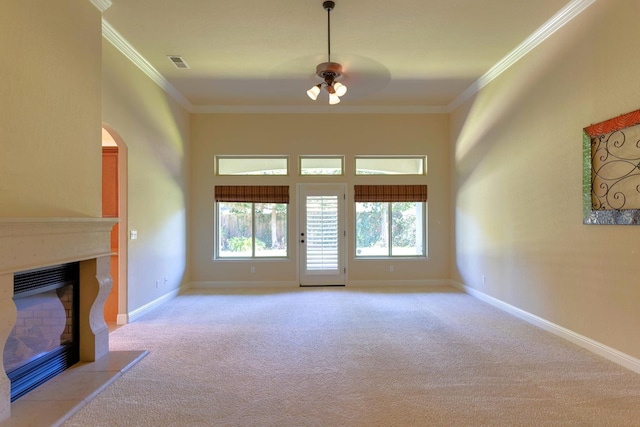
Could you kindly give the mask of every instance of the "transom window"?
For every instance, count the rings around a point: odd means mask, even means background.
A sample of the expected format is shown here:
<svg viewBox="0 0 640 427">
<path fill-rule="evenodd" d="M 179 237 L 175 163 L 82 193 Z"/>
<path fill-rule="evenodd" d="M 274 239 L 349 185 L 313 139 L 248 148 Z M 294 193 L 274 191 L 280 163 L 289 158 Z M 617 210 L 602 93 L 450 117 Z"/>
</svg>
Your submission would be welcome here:
<svg viewBox="0 0 640 427">
<path fill-rule="evenodd" d="M 426 156 L 356 156 L 355 161 L 355 170 L 356 175 L 426 175 Z"/>
<path fill-rule="evenodd" d="M 289 186 L 216 186 L 215 191 L 217 224 L 216 243 L 216 257 L 221 258 L 280 258 L 288 256 L 287 228 L 288 218 Z"/>
<path fill-rule="evenodd" d="M 356 185 L 354 189 L 356 224 L 356 232 L 355 241 L 356 257 L 426 257 L 426 219 L 427 185 Z"/>
<path fill-rule="evenodd" d="M 216 156 L 216 162 L 215 169 L 216 175 L 288 175 L 288 156 Z"/>
<path fill-rule="evenodd" d="M 344 158 L 341 156 L 300 156 L 300 175 L 343 175 L 344 166 Z"/>
</svg>

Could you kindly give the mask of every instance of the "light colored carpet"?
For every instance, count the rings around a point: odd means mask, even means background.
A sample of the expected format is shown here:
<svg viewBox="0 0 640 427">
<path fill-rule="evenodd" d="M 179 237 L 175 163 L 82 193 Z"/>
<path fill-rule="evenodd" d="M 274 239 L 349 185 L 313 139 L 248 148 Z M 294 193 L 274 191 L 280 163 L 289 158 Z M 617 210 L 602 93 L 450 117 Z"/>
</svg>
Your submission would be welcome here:
<svg viewBox="0 0 640 427">
<path fill-rule="evenodd" d="M 64 426 L 478 426 L 505 425 L 536 426 L 640 426 L 640 376 L 451 288 L 350 290 L 346 288 L 315 288 L 284 291 L 194 291 L 176 298 L 137 321 L 118 329 L 111 334 L 112 350 L 149 349 L 150 354 L 66 422 Z"/>
</svg>

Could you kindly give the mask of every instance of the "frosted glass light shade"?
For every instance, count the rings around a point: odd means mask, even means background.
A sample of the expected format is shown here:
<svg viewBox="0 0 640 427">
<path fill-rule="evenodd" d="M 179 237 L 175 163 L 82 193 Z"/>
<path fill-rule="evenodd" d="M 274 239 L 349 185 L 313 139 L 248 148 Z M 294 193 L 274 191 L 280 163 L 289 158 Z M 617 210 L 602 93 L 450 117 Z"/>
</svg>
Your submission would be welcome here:
<svg viewBox="0 0 640 427">
<path fill-rule="evenodd" d="M 333 85 L 337 95 L 341 97 L 342 96 L 347 93 L 347 86 L 339 82 L 335 82 Z"/>
<path fill-rule="evenodd" d="M 307 91 L 307 95 L 313 100 L 316 100 L 320 92 L 320 85 L 316 85 Z"/>
<path fill-rule="evenodd" d="M 340 98 L 336 93 L 333 93 L 329 94 L 329 104 L 332 105 L 337 104 L 340 102 Z"/>
</svg>

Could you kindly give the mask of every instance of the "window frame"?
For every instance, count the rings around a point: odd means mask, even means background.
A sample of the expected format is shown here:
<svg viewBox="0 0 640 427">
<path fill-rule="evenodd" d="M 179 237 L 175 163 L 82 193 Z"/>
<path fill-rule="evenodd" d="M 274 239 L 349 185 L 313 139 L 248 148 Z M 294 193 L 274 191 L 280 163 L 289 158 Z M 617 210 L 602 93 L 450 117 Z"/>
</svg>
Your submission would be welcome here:
<svg viewBox="0 0 640 427">
<path fill-rule="evenodd" d="M 354 155 L 354 175 L 359 177 L 362 176 L 427 176 L 427 155 Z M 402 160 L 400 159 L 416 160 L 420 160 L 422 164 L 422 173 L 358 173 L 358 160 L 387 160 L 391 161 L 396 160 Z"/>
<path fill-rule="evenodd" d="M 214 244 L 215 248 L 214 255 L 214 259 L 220 261 L 251 260 L 282 260 L 290 258 L 290 249 L 288 228 L 289 226 L 289 204 L 281 203 L 270 203 L 274 205 L 278 204 L 285 205 L 286 218 L 287 224 L 285 229 L 287 230 L 286 237 L 286 253 L 281 256 L 256 256 L 256 225 L 255 204 L 266 204 L 261 202 L 222 202 L 216 201 L 215 204 L 216 224 Z M 220 227 L 221 222 L 220 217 L 220 205 L 227 203 L 245 203 L 250 205 L 251 219 L 251 256 L 220 256 L 220 239 L 221 238 Z"/>
<path fill-rule="evenodd" d="M 298 176 L 315 176 L 330 177 L 339 176 L 341 177 L 345 175 L 345 155 L 300 155 L 298 158 Z M 336 159 L 340 160 L 340 174 L 316 174 L 310 173 L 304 174 L 302 164 L 304 159 Z"/>
<path fill-rule="evenodd" d="M 425 201 L 421 202 L 410 202 L 420 204 L 422 213 L 421 217 L 422 221 L 421 227 L 423 231 L 419 234 L 422 240 L 422 254 L 410 255 L 393 255 L 393 229 L 394 225 L 393 218 L 393 204 L 398 202 L 354 202 L 354 256 L 357 260 L 390 259 L 423 259 L 428 257 L 428 234 L 427 230 L 428 218 L 428 202 Z M 358 255 L 358 248 L 357 240 L 358 232 L 358 223 L 357 219 L 358 211 L 356 205 L 359 203 L 377 203 L 386 204 L 387 216 L 390 220 L 388 221 L 387 228 L 388 239 L 387 246 L 387 254 L 365 255 Z"/>
<path fill-rule="evenodd" d="M 242 177 L 240 176 L 263 177 L 281 177 L 290 175 L 290 159 L 288 155 L 215 155 L 214 160 L 214 175 L 217 176 Z M 262 159 L 273 160 L 285 160 L 285 169 L 284 173 L 270 174 L 248 173 L 220 173 L 220 160 L 260 160 Z"/>
<path fill-rule="evenodd" d="M 289 193 L 290 187 L 286 185 L 282 186 L 266 185 L 259 186 L 253 185 L 222 185 L 214 187 L 214 202 L 215 218 L 214 237 L 213 241 L 214 245 L 214 260 L 282 260 L 290 258 L 290 237 L 289 233 L 290 207 Z M 241 203 L 250 205 L 251 219 L 251 256 L 220 256 L 220 247 L 222 234 L 220 231 L 221 223 L 220 206 L 225 203 Z M 256 256 L 256 204 L 285 205 L 286 224 L 285 228 L 286 236 L 285 235 L 286 249 L 285 254 L 281 256 Z"/>
<path fill-rule="evenodd" d="M 403 185 L 354 185 L 354 257 L 357 259 L 396 259 L 403 258 L 407 259 L 428 258 L 428 186 L 423 184 L 408 184 Z M 358 255 L 358 203 L 387 203 L 388 230 L 387 255 Z M 394 225 L 393 216 L 393 203 L 402 203 L 400 202 L 420 203 L 421 207 L 421 230 L 420 237 L 422 240 L 422 254 L 410 255 L 393 255 L 393 229 Z"/>
</svg>

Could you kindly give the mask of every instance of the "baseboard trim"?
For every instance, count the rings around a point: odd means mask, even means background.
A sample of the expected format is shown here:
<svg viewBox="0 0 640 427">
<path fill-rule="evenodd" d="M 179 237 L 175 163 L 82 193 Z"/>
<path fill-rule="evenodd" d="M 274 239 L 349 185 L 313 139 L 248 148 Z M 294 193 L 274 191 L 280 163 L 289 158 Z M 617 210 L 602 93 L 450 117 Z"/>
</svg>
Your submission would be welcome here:
<svg viewBox="0 0 640 427">
<path fill-rule="evenodd" d="M 428 280 L 355 280 L 346 282 L 346 287 L 431 287 L 450 286 L 450 280 L 434 279 Z"/>
<path fill-rule="evenodd" d="M 296 281 L 279 281 L 275 282 L 265 281 L 260 282 L 256 281 L 245 282 L 243 281 L 222 281 L 218 282 L 212 281 L 197 281 L 195 282 L 190 282 L 181 290 L 194 289 L 217 289 L 246 288 L 297 288 L 301 285 Z M 348 281 L 344 287 L 428 287 L 451 286 L 449 280 L 437 279 L 432 280 L 362 280 Z"/>
<path fill-rule="evenodd" d="M 174 290 L 146 304 L 139 308 L 134 310 L 128 314 L 128 322 L 132 322 L 136 320 L 145 314 L 163 304 L 177 296 L 179 294 L 179 290 Z"/>
<path fill-rule="evenodd" d="M 129 323 L 129 314 L 118 314 L 117 317 L 116 321 L 117 325 L 124 325 L 128 323 Z"/>
<path fill-rule="evenodd" d="M 511 314 L 519 318 L 569 341 L 598 355 L 607 359 L 632 371 L 640 374 L 640 360 L 627 354 L 551 322 L 504 302 L 456 281 L 451 280 L 450 285 L 466 293 L 495 307 Z"/>
<path fill-rule="evenodd" d="M 254 288 L 296 288 L 300 286 L 297 282 L 289 281 L 237 281 L 196 281 L 187 283 L 186 289 L 231 289 L 235 288 L 239 289 Z"/>
</svg>

